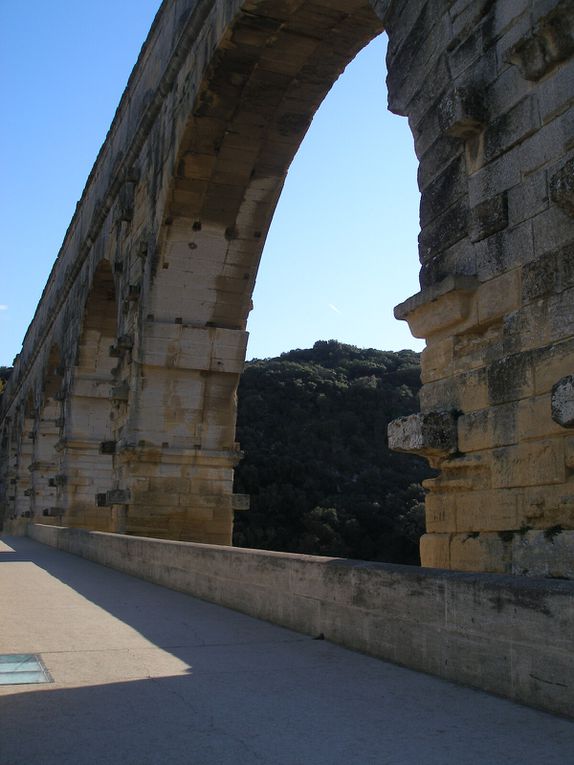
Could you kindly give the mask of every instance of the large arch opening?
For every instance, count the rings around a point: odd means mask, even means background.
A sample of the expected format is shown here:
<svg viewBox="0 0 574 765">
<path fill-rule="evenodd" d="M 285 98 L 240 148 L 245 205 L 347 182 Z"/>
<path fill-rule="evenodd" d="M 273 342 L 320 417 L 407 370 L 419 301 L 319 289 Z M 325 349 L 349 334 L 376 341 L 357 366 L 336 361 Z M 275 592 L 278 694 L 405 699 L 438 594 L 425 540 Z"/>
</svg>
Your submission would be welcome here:
<svg viewBox="0 0 574 765">
<path fill-rule="evenodd" d="M 386 67 L 387 38 L 383 33 L 366 46 L 347 67 L 320 106 L 291 166 L 267 237 L 254 294 L 254 309 L 249 318 L 248 363 L 239 385 L 237 435 L 244 457 L 235 470 L 235 492 L 250 495 L 250 511 L 235 514 L 233 544 L 246 547 L 402 563 L 419 563 L 419 540 L 424 531 L 424 493 L 420 483 L 433 474 L 424 459 L 389 451 L 386 436 L 388 421 L 418 411 L 419 359 L 413 351 L 423 347 L 393 315 L 393 308 L 405 294 L 416 292 L 418 281 L 418 164 L 408 123 L 387 110 Z"/>
<path fill-rule="evenodd" d="M 164 213 L 159 251 L 146 298 L 149 310 L 144 328 L 142 391 L 146 407 L 146 390 L 161 402 L 168 431 L 162 444 L 143 421 L 133 440 L 140 445 L 139 463 L 132 466 L 132 483 L 142 486 L 150 473 L 147 465 L 161 448 L 163 460 L 180 460 L 177 476 L 191 483 L 184 500 L 184 486 L 160 477 L 159 468 L 146 489 L 138 493 L 135 504 L 164 519 L 186 515 L 185 530 L 179 529 L 180 538 L 230 543 L 230 501 L 237 507 L 243 500 L 229 497 L 231 472 L 240 457 L 235 440 L 236 392 L 245 357 L 246 325 L 258 266 L 273 214 L 289 167 L 321 102 L 339 75 L 360 50 L 383 31 L 381 22 L 368 2 L 343 2 L 335 9 L 307 3 L 287 8 L 271 0 L 258 4 L 256 13 L 240 13 L 224 36 L 205 79 L 179 145 L 172 193 Z M 227 525 L 226 537 L 215 538 L 209 530 Z M 211 523 L 203 529 L 199 520 L 212 513 Z M 178 388 L 187 380 L 185 399 Z M 197 495 L 195 507 L 188 497 Z M 187 453 L 174 456 L 175 448 Z M 214 507 L 223 514 L 215 519 Z"/>
<path fill-rule="evenodd" d="M 113 411 L 111 402 L 115 368 L 118 362 L 115 350 L 117 338 L 117 299 L 113 273 L 109 262 L 103 259 L 96 268 L 88 298 L 85 306 L 81 333 L 67 397 L 63 446 L 63 475 L 61 491 L 65 525 L 112 531 L 114 527 L 112 510 L 103 499 L 113 486 L 113 464 L 115 449 Z"/>
</svg>

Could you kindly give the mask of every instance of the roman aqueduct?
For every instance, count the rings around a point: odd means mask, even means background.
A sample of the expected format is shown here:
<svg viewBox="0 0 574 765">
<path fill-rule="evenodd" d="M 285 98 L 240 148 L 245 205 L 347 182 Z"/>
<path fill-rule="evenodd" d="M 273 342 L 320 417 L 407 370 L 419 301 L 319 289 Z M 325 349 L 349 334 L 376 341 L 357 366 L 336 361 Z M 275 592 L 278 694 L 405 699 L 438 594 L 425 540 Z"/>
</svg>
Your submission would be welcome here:
<svg viewBox="0 0 574 765">
<path fill-rule="evenodd" d="M 422 360 L 421 414 L 389 425 L 391 445 L 426 456 L 441 473 L 428 484 L 427 531 L 421 546 L 423 566 L 573 578 L 574 574 L 574 5 L 567 0 L 163 0 L 78 206 L 1 401 L 4 527 L 15 530 L 32 518 L 42 523 L 229 545 L 234 512 L 246 507 L 246 497 L 232 495 L 233 469 L 241 455 L 235 440 L 235 394 L 244 361 L 251 296 L 266 235 L 289 166 L 320 103 L 339 74 L 360 49 L 383 30 L 388 34 L 389 108 L 408 118 L 419 160 L 421 290 L 395 310 L 427 344 Z"/>
</svg>

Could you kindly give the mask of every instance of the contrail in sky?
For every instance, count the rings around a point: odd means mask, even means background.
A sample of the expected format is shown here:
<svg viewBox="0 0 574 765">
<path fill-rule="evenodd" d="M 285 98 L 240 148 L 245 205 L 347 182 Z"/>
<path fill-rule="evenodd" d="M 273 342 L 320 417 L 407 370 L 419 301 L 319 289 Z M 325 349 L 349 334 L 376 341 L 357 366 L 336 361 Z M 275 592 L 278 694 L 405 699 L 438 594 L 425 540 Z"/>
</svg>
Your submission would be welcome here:
<svg viewBox="0 0 574 765">
<path fill-rule="evenodd" d="M 339 314 L 343 313 L 333 304 L 329 302 L 328 306 L 331 310 Z"/>
</svg>

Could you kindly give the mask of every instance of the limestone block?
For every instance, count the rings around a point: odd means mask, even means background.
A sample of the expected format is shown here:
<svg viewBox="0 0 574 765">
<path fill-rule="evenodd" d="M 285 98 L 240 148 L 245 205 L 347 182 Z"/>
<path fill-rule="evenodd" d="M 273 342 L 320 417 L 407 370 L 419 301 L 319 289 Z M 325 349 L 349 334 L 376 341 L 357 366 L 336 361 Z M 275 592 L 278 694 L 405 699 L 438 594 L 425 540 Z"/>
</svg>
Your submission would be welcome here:
<svg viewBox="0 0 574 765">
<path fill-rule="evenodd" d="M 507 61 L 518 66 L 524 77 L 529 80 L 537 81 L 574 53 L 574 11 L 569 0 L 560 0 L 555 8 L 544 17 L 540 19 L 535 27 L 522 37 L 522 39 L 507 52 L 506 57 Z"/>
<path fill-rule="evenodd" d="M 426 338 L 439 331 L 467 322 L 473 308 L 471 297 L 478 285 L 476 279 L 469 277 L 448 277 L 441 282 L 420 292 L 395 308 L 394 313 L 395 317 L 400 320 L 407 320 L 412 334 L 416 337 Z"/>
<path fill-rule="evenodd" d="M 431 340 L 421 355 L 421 381 L 425 383 L 444 378 L 449 377 L 452 371 L 453 355 L 453 338 L 447 338 L 443 339 Z"/>
<path fill-rule="evenodd" d="M 477 242 L 495 233 L 504 229 L 508 224 L 508 195 L 506 191 L 502 191 L 504 192 L 484 201 L 472 208 L 469 234 L 472 241 Z"/>
<path fill-rule="evenodd" d="M 532 487 L 524 490 L 524 502 L 522 527 L 528 527 L 532 529 L 544 529 L 559 526 L 565 529 L 574 529 L 574 485 L 567 483 L 562 485 L 538 487 Z"/>
<path fill-rule="evenodd" d="M 563 378 L 553 386 L 551 397 L 551 413 L 552 419 L 562 427 L 574 427 L 574 375 L 570 375 Z"/>
<path fill-rule="evenodd" d="M 571 288 L 558 295 L 552 296 L 548 299 L 546 307 L 548 314 L 548 338 L 554 344 L 564 339 L 574 336 L 574 288 Z"/>
<path fill-rule="evenodd" d="M 551 392 L 557 381 L 571 373 L 574 356 L 574 340 L 570 339 L 563 342 L 554 344 L 538 351 L 533 356 L 533 360 L 535 380 L 535 391 L 536 395 Z"/>
<path fill-rule="evenodd" d="M 551 397 L 548 393 L 540 396 L 525 399 L 519 402 L 518 407 L 518 433 L 520 441 L 525 441 L 563 435 L 564 432 L 561 427 L 562 423 L 554 416 L 554 410 L 551 403 Z"/>
<path fill-rule="evenodd" d="M 498 533 L 484 532 L 467 534 L 463 533 L 453 534 L 450 541 L 450 568 L 459 571 L 471 571 L 499 573 L 510 573 L 511 557 L 510 547 Z"/>
<path fill-rule="evenodd" d="M 432 534 L 426 534 L 421 537 L 420 544 L 420 549 L 421 565 L 424 567 L 448 569 L 451 567 L 450 562 L 450 540 L 452 535 L 447 533 L 438 534 L 437 532 Z"/>
<path fill-rule="evenodd" d="M 484 158 L 487 163 L 491 161 L 536 131 L 539 126 L 539 118 L 537 101 L 531 94 L 527 96 L 507 111 L 489 123 L 484 136 Z"/>
<path fill-rule="evenodd" d="M 422 192 L 420 207 L 420 226 L 424 227 L 451 205 L 465 195 L 467 190 L 466 168 L 463 156 L 455 154 L 455 159 L 437 174 Z"/>
<path fill-rule="evenodd" d="M 489 394 L 487 380 L 487 370 L 483 369 L 479 369 L 458 375 L 455 379 L 458 384 L 458 395 L 456 408 L 466 412 L 474 411 L 486 408 L 489 404 Z M 423 399 L 421 394 L 421 407 Z"/>
<path fill-rule="evenodd" d="M 514 536 L 513 545 L 512 573 L 531 576 L 565 578 L 574 579 L 574 530 L 563 530 L 559 525 L 542 531 L 529 531 L 524 534 Z"/>
<path fill-rule="evenodd" d="M 553 439 L 540 442 L 534 442 L 517 445 L 494 450 L 492 456 L 492 488 L 505 488 L 551 484 L 560 484 L 565 482 L 565 463 L 563 439 Z"/>
<path fill-rule="evenodd" d="M 453 532 L 457 530 L 457 513 L 456 498 L 451 494 L 430 492 L 425 499 L 425 524 L 427 532 L 432 534 L 448 532 Z"/>
<path fill-rule="evenodd" d="M 523 494 L 521 490 L 511 489 L 512 490 L 486 491 L 479 491 L 456 494 L 456 508 L 457 530 L 461 532 L 503 532 L 510 529 L 518 529 L 522 524 Z"/>
<path fill-rule="evenodd" d="M 548 196 L 546 174 L 543 170 L 532 174 L 508 191 L 508 214 L 510 227 L 516 225 L 533 217 L 544 210 L 548 208 L 549 203 Z"/>
<path fill-rule="evenodd" d="M 461 415 L 458 419 L 458 442 L 460 451 L 464 453 L 494 448 L 516 443 L 517 439 L 517 429 L 516 425 L 517 407 L 516 403 L 511 403 Z"/>
<path fill-rule="evenodd" d="M 477 292 L 478 312 L 478 322 L 482 324 L 489 323 L 519 307 L 521 303 L 520 280 L 520 274 L 518 269 L 514 269 L 481 285 Z"/>
<path fill-rule="evenodd" d="M 494 322 L 489 325 L 482 325 L 473 330 L 457 335 L 453 338 L 454 346 L 453 350 L 454 364 L 454 371 L 457 373 L 485 367 L 491 360 L 504 355 L 503 334 L 503 328 L 501 322 Z"/>
<path fill-rule="evenodd" d="M 81 398 L 98 398 L 103 399 L 108 398 L 110 394 L 112 381 L 108 378 L 104 380 L 93 379 L 93 376 L 87 378 L 77 376 L 74 381 L 73 391 L 71 395 L 72 399 L 76 397 Z"/>
<path fill-rule="evenodd" d="M 533 228 L 531 221 L 528 220 L 511 228 L 509 227 L 492 235 L 474 244 L 474 250 L 476 262 L 476 271 L 480 281 L 486 281 L 503 273 L 508 269 L 513 268 L 533 260 L 535 255 Z M 518 150 L 514 149 L 512 153 Z"/>
<path fill-rule="evenodd" d="M 145 483 L 150 492 L 179 493 L 184 494 L 190 490 L 190 482 L 188 478 L 174 477 L 151 477 Z"/>
<path fill-rule="evenodd" d="M 155 322 L 148 326 L 144 341 L 141 362 L 149 366 L 199 370 L 206 371 L 212 369 L 216 371 L 238 373 L 242 372 L 248 336 L 246 332 L 216 328 L 193 327 L 180 324 L 162 324 Z"/>
<path fill-rule="evenodd" d="M 551 177 L 550 182 L 550 195 L 552 200 L 571 216 L 574 216 L 574 160 L 570 160 L 564 165 L 562 169 Z"/>
<path fill-rule="evenodd" d="M 494 405 L 527 397 L 533 394 L 534 388 L 533 359 L 531 354 L 527 352 L 507 355 L 491 364 L 487 371 L 489 402 Z"/>
<path fill-rule="evenodd" d="M 419 413 L 394 420 L 388 426 L 389 448 L 396 450 L 430 456 L 445 457 L 457 451 L 457 441 L 456 418 L 452 412 L 444 411 L 434 411 L 436 412 Z"/>
</svg>

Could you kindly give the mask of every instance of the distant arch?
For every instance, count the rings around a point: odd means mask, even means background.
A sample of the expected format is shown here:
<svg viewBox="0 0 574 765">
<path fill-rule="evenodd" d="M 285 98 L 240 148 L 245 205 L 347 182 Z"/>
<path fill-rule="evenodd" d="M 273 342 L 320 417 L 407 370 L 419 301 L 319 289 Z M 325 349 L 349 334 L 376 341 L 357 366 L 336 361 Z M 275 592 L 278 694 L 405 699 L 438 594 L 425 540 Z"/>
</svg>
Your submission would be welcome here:
<svg viewBox="0 0 574 765">
<path fill-rule="evenodd" d="M 44 372 L 43 381 L 34 434 L 34 455 L 31 467 L 32 475 L 32 513 L 36 518 L 57 517 L 61 515 L 57 506 L 57 490 L 60 459 L 57 447 L 60 438 L 62 423 L 62 388 L 64 371 L 62 365 L 62 357 L 59 345 L 55 343 L 51 346 Z"/>
<path fill-rule="evenodd" d="M 97 498 L 111 489 L 113 484 L 114 423 L 111 402 L 114 371 L 118 363 L 114 350 L 117 341 L 118 307 L 114 277 L 109 261 L 102 259 L 95 269 L 90 290 L 85 304 L 74 365 L 69 374 L 69 385 L 62 427 L 62 473 L 59 483 L 59 511 L 66 525 L 105 530 L 112 530 L 111 509 L 105 506 L 99 506 Z"/>
</svg>

